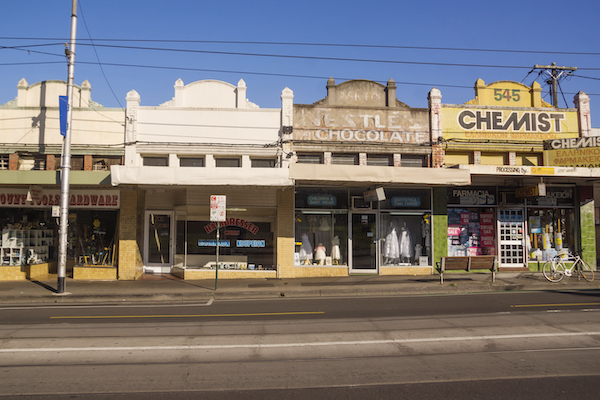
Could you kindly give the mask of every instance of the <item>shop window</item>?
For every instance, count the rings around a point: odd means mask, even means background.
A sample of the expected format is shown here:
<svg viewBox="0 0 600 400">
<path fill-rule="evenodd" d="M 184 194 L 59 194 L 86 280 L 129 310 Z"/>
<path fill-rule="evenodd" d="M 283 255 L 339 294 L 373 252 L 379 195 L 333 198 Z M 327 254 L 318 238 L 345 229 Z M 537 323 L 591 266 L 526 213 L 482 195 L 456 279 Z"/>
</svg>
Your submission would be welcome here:
<svg viewBox="0 0 600 400">
<path fill-rule="evenodd" d="M 426 166 L 425 156 L 413 155 L 404 155 L 404 153 L 401 157 L 401 166 L 404 167 L 416 167 L 420 168 Z"/>
<path fill-rule="evenodd" d="M 381 213 L 380 235 L 381 241 L 381 266 L 409 266 L 414 265 L 427 266 L 431 265 L 431 214 L 411 215 L 391 212 L 389 213 Z"/>
<path fill-rule="evenodd" d="M 204 157 L 184 157 L 180 158 L 180 166 L 183 167 L 204 167 L 205 165 L 205 161 Z"/>
<path fill-rule="evenodd" d="M 169 166 L 168 157 L 144 156 L 143 159 L 143 165 L 146 166 Z"/>
<path fill-rule="evenodd" d="M 216 167 L 234 168 L 238 168 L 241 167 L 241 159 L 239 158 L 217 158 L 215 159 L 216 163 Z"/>
<path fill-rule="evenodd" d="M 275 270 L 274 239 L 271 223 L 267 222 L 254 222 L 238 218 L 229 218 L 224 222 L 220 222 L 219 257 L 219 268 L 229 270 Z M 208 221 L 177 220 L 177 241 L 175 259 L 175 264 L 186 268 L 215 269 L 216 243 L 216 235 L 217 223 Z"/>
<path fill-rule="evenodd" d="M 358 155 L 356 154 L 336 154 L 335 152 L 332 156 L 331 163 L 334 165 L 358 165 Z"/>
<path fill-rule="evenodd" d="M 74 171 L 83 171 L 84 169 L 84 156 L 82 155 L 75 155 L 71 156 L 71 170 Z"/>
<path fill-rule="evenodd" d="M 460 208 L 448 207 L 448 244 L 448 256 L 467 256 L 490 255 L 496 255 L 495 224 L 495 216 L 493 208 Z"/>
<path fill-rule="evenodd" d="M 252 158 L 251 161 L 251 167 L 254 168 L 272 168 L 276 167 L 276 160 L 274 159 L 260 159 Z"/>
<path fill-rule="evenodd" d="M 46 159 L 45 155 L 19 155 L 18 170 L 45 170 Z"/>
<path fill-rule="evenodd" d="M 322 164 L 323 162 L 323 156 L 322 154 L 318 154 L 312 153 L 314 154 L 297 154 L 297 163 L 316 164 Z"/>
<path fill-rule="evenodd" d="M 295 265 L 315 265 L 324 266 L 347 265 L 348 259 L 348 213 L 336 213 L 329 211 L 318 211 L 298 210 L 295 214 L 295 252 L 294 257 Z"/>
<path fill-rule="evenodd" d="M 0 265 L 11 266 L 31 265 L 49 262 L 57 259 L 57 229 L 55 218 L 51 218 L 50 210 L 41 210 L 17 208 L 5 208 L 0 211 L 0 228 L 1 232 L 0 257 Z"/>
<path fill-rule="evenodd" d="M 92 170 L 97 171 L 109 171 L 111 165 L 122 165 L 122 156 L 92 156 Z"/>
<path fill-rule="evenodd" d="M 393 166 L 393 157 L 389 155 L 368 155 L 367 158 L 367 165 L 372 166 Z"/>
<path fill-rule="evenodd" d="M 115 261 L 115 244 L 117 220 L 117 211 L 81 210 L 76 210 L 70 214 L 69 219 L 68 246 L 68 257 L 75 259 L 76 263 L 84 265 L 112 265 Z"/>
<path fill-rule="evenodd" d="M 9 155 L 7 154 L 1 154 L 0 157 L 0 170 L 8 170 L 9 168 Z"/>
<path fill-rule="evenodd" d="M 562 251 L 579 251 L 582 249 L 577 249 L 574 241 L 575 233 L 575 217 L 573 209 L 558 208 L 552 209 L 536 209 L 530 208 L 528 211 L 528 224 L 527 247 L 531 259 L 536 260 L 548 260 L 555 256 Z"/>
</svg>

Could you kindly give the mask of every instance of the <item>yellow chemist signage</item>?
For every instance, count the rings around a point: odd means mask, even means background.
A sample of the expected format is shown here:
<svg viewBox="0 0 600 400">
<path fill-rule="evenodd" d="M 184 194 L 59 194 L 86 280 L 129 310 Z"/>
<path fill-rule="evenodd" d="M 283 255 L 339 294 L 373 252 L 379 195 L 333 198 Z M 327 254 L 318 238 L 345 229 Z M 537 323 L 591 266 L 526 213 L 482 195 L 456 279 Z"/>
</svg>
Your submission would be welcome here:
<svg viewBox="0 0 600 400">
<path fill-rule="evenodd" d="M 587 137 L 547 141 L 544 143 L 546 164 L 556 166 L 579 167 L 597 168 L 600 167 L 600 136 L 593 136 Z"/>
<path fill-rule="evenodd" d="M 578 121 L 577 112 L 564 109 L 556 109 L 541 100 L 539 84 L 535 83 L 531 88 L 516 82 L 502 81 L 486 85 L 479 79 L 476 86 L 476 99 L 470 101 L 463 106 L 443 105 L 441 109 L 442 127 L 442 136 L 446 139 L 458 138 L 463 139 L 484 139 L 516 141 L 545 140 L 578 137 Z"/>
</svg>

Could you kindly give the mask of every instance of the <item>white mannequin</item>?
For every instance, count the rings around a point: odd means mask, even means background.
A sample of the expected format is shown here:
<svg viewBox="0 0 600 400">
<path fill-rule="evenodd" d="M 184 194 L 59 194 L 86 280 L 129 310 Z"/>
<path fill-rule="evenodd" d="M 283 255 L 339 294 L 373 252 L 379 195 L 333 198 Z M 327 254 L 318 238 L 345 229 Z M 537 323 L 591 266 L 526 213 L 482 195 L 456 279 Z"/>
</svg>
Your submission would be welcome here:
<svg viewBox="0 0 600 400">
<path fill-rule="evenodd" d="M 340 261 L 341 257 L 340 244 L 339 246 L 340 241 L 338 236 L 333 237 L 332 246 L 333 244 L 332 250 L 332 254 L 333 264 L 338 265 Z"/>
<path fill-rule="evenodd" d="M 323 265 L 326 257 L 326 250 L 325 246 L 321 243 L 319 243 L 317 247 L 315 249 L 315 261 L 316 259 L 318 265 Z"/>
<path fill-rule="evenodd" d="M 302 245 L 299 253 L 300 261 L 304 264 L 310 264 L 312 263 L 313 253 L 312 245 L 311 244 L 307 234 L 305 233 L 303 234 L 302 235 Z"/>
<path fill-rule="evenodd" d="M 392 264 L 400 258 L 400 250 L 398 237 L 395 229 L 391 223 L 390 226 L 391 230 L 386 237 L 384 249 L 383 248 L 384 262 L 386 264 Z"/>
</svg>

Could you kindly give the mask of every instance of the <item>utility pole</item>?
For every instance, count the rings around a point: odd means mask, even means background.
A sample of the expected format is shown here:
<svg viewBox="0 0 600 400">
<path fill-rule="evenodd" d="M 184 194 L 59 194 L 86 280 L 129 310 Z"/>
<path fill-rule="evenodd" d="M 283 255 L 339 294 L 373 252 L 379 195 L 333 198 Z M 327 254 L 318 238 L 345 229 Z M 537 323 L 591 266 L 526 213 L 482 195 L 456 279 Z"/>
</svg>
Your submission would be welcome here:
<svg viewBox="0 0 600 400">
<path fill-rule="evenodd" d="M 558 81 L 561 77 L 569 75 L 573 72 L 577 70 L 577 67 L 557 66 L 555 62 L 550 65 L 535 65 L 533 69 L 537 69 L 544 70 L 551 77 L 546 83 L 551 83 L 552 87 L 551 91 L 552 95 L 553 106 L 558 108 L 558 98 L 557 87 Z M 565 72 L 569 70 L 571 72 Z"/>
<path fill-rule="evenodd" d="M 69 194 L 69 175 L 71 167 L 71 140 L 73 93 L 74 79 L 75 43 L 77 19 L 77 0 L 72 0 L 71 30 L 70 35 L 70 43 L 65 52 L 68 58 L 67 103 L 67 127 L 63 145 L 61 161 L 61 185 L 60 208 L 59 237 L 59 243 L 58 266 L 57 275 L 58 279 L 57 286 L 57 294 L 65 294 L 67 248 L 68 234 Z"/>
</svg>

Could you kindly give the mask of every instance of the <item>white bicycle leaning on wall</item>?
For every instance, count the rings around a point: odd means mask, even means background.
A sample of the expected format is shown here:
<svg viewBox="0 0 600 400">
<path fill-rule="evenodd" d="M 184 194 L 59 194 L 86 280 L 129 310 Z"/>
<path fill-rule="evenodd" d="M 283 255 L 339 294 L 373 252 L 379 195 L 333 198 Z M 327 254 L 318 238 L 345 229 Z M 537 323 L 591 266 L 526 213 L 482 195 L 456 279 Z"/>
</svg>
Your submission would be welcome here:
<svg viewBox="0 0 600 400">
<path fill-rule="evenodd" d="M 566 276 L 570 277 L 576 274 L 579 280 L 582 276 L 586 281 L 590 282 L 594 280 L 594 269 L 585 261 L 581 257 L 578 253 L 567 252 L 563 251 L 544 264 L 542 271 L 545 278 L 552 282 L 559 282 Z M 571 262 L 572 260 L 572 265 L 568 268 L 565 263 L 566 261 Z"/>
</svg>

